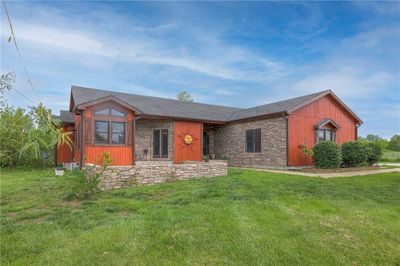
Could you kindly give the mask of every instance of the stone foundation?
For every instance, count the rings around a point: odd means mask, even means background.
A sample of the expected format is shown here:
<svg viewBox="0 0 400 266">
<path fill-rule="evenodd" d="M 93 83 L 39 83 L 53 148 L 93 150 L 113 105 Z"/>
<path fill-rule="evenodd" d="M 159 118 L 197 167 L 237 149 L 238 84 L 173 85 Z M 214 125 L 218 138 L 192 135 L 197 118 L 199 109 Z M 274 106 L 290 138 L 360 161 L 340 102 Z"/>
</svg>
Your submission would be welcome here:
<svg viewBox="0 0 400 266">
<path fill-rule="evenodd" d="M 204 177 L 225 176 L 228 174 L 228 167 L 226 161 L 218 160 L 213 160 L 209 162 L 189 162 L 181 164 L 174 164 L 171 162 L 155 162 L 149 161 L 143 162 L 139 162 L 135 165 L 129 166 L 110 166 L 103 172 L 100 185 L 102 189 L 109 189 L 125 187 L 129 187 L 143 185 L 147 185 L 177 180 L 192 179 Z M 99 173 L 101 172 L 101 166 L 96 166 L 93 170 Z"/>
</svg>

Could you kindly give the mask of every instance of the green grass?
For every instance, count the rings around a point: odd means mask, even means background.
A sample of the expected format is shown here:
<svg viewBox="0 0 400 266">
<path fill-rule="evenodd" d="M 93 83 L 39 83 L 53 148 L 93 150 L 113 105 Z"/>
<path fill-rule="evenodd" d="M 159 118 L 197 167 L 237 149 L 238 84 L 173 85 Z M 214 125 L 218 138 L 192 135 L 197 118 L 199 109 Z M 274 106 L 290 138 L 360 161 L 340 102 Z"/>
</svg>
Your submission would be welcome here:
<svg viewBox="0 0 400 266">
<path fill-rule="evenodd" d="M 70 190 L 72 176 L 55 177 L 52 171 L 34 171 L 22 170 L 1 172 L 1 265 L 180 265 L 184 264 L 205 265 L 269 265 L 399 265 L 400 258 L 400 174 L 396 173 L 344 178 L 326 179 L 249 171 L 235 169 L 229 171 L 229 177 L 205 178 L 137 188 L 121 189 L 99 193 L 94 199 L 80 202 L 63 200 Z"/>
</svg>

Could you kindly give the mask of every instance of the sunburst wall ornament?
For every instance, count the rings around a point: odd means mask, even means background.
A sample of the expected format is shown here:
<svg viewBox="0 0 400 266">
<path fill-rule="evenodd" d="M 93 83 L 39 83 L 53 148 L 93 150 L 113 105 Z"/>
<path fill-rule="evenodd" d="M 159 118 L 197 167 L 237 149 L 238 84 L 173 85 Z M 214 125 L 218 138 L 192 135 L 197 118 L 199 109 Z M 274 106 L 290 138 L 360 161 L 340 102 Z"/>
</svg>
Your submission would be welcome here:
<svg viewBox="0 0 400 266">
<path fill-rule="evenodd" d="M 185 148 L 189 150 L 193 150 L 193 146 L 198 140 L 198 138 L 193 136 L 195 135 L 189 130 L 181 134 L 177 135 L 179 139 L 183 140 L 179 146 L 181 149 L 185 149 Z"/>
<path fill-rule="evenodd" d="M 188 145 L 190 145 L 192 143 L 193 139 L 193 137 L 191 135 L 187 134 L 184 136 L 184 143 Z"/>
</svg>

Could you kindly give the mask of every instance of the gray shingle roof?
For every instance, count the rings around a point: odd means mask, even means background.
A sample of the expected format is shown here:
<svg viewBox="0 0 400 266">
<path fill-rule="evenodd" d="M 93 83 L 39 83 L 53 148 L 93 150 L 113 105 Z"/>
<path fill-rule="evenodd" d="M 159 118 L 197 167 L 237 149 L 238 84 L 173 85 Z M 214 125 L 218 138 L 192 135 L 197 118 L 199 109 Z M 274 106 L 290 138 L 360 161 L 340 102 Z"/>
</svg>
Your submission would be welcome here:
<svg viewBox="0 0 400 266">
<path fill-rule="evenodd" d="M 245 109 L 235 111 L 229 118 L 228 120 L 231 121 L 243 119 L 277 113 L 283 113 L 303 104 L 313 99 L 314 98 L 319 96 L 328 92 L 329 91 L 323 91 L 311 94 L 290 99 L 276 102 Z"/>
<path fill-rule="evenodd" d="M 74 117 L 73 113 L 66 110 L 61 110 L 60 112 L 60 116 L 56 116 L 56 118 L 61 120 L 64 123 L 74 123 Z"/>
<path fill-rule="evenodd" d="M 75 105 L 75 106 L 109 96 L 113 96 L 139 110 L 145 115 L 164 116 L 180 118 L 186 118 L 199 120 L 220 121 L 226 121 L 233 112 L 240 109 L 240 108 L 222 106 L 198 103 L 185 102 L 178 100 L 155 97 L 145 96 L 119 92 L 72 86 L 72 93 Z"/>
<path fill-rule="evenodd" d="M 323 94 L 326 94 L 331 91 L 323 91 L 282 101 L 272 103 L 245 109 L 224 106 L 196 103 L 185 102 L 178 100 L 147 96 L 111 91 L 75 86 L 71 86 L 71 90 L 75 106 L 91 102 L 105 97 L 112 96 L 125 103 L 141 111 L 143 115 L 159 116 L 168 117 L 210 121 L 228 122 L 238 120 L 245 119 L 272 114 L 277 114 L 286 112 L 295 108 Z"/>
</svg>

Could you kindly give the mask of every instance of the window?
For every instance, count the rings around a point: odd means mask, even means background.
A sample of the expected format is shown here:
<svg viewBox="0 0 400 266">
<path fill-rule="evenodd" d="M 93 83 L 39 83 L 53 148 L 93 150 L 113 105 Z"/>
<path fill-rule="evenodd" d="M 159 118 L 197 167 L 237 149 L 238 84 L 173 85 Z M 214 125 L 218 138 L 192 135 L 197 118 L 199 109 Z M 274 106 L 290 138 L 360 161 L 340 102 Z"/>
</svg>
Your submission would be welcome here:
<svg viewBox="0 0 400 266">
<path fill-rule="evenodd" d="M 261 152 L 261 129 L 253 129 L 251 130 L 247 130 L 245 131 L 246 135 L 246 152 L 253 153 L 257 152 Z"/>
<path fill-rule="evenodd" d="M 95 115 L 109 115 L 109 108 L 104 108 L 106 109 L 102 109 L 95 112 Z"/>
<path fill-rule="evenodd" d="M 111 123 L 112 127 L 112 144 L 125 144 L 125 123 L 121 122 L 113 122 Z"/>
<path fill-rule="evenodd" d="M 98 144 L 116 144 L 120 145 L 125 144 L 126 137 L 125 136 L 125 131 L 126 125 L 125 127 L 126 122 L 122 122 L 100 121 L 95 121 L 95 143 Z"/>
<path fill-rule="evenodd" d="M 116 110 L 117 109 L 107 107 L 107 108 L 102 109 L 95 111 L 95 115 L 111 116 L 124 117 L 126 116 L 126 113 Z"/>
<path fill-rule="evenodd" d="M 109 122 L 101 121 L 95 121 L 95 143 L 100 144 L 109 144 Z"/>
<path fill-rule="evenodd" d="M 156 129 L 154 130 L 153 131 L 153 158 L 168 158 L 168 129 Z"/>
<path fill-rule="evenodd" d="M 126 114 L 115 109 L 111 108 L 111 112 L 110 110 L 111 116 L 119 116 L 124 117 L 125 115 Z"/>
<path fill-rule="evenodd" d="M 331 129 L 318 129 L 318 142 L 332 141 L 334 140 L 333 135 L 334 135 Z"/>
</svg>

